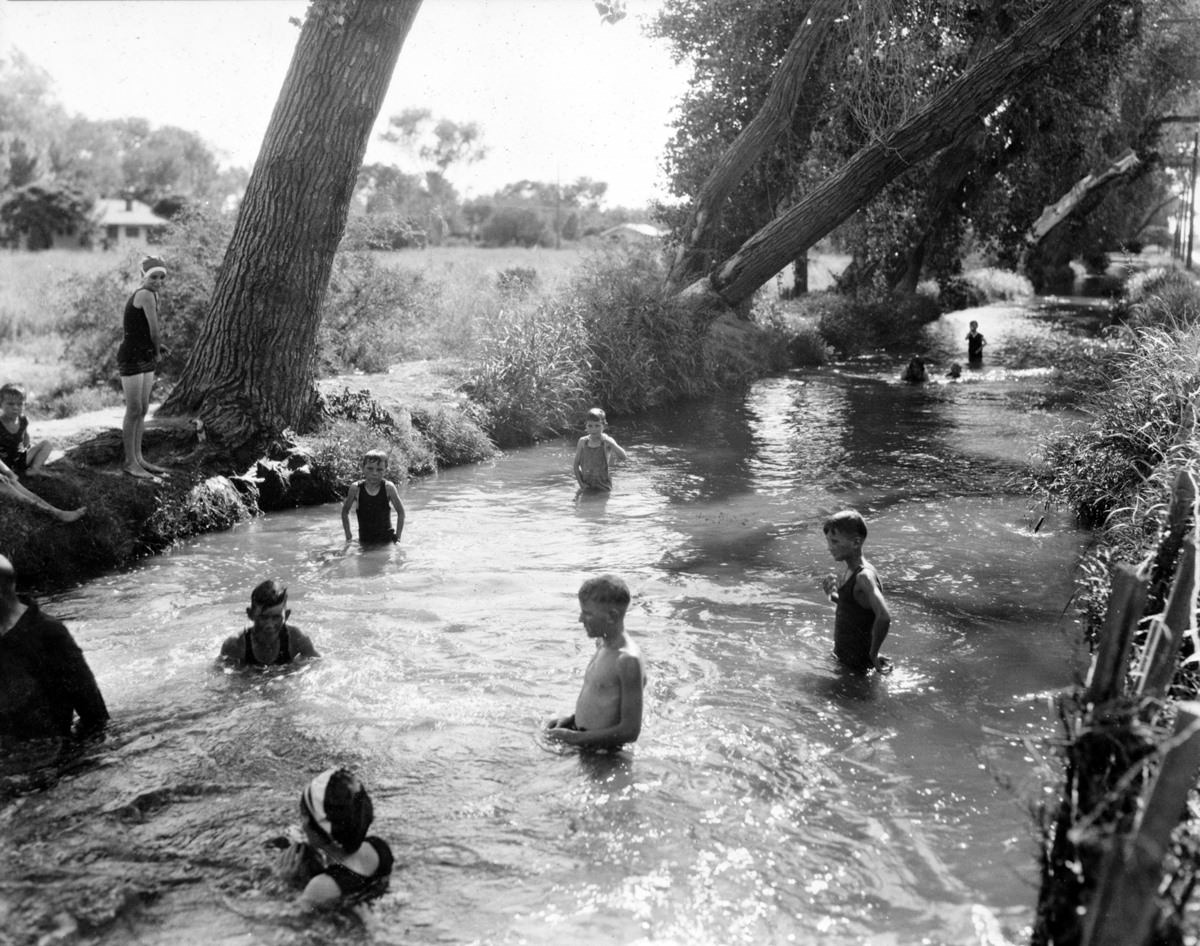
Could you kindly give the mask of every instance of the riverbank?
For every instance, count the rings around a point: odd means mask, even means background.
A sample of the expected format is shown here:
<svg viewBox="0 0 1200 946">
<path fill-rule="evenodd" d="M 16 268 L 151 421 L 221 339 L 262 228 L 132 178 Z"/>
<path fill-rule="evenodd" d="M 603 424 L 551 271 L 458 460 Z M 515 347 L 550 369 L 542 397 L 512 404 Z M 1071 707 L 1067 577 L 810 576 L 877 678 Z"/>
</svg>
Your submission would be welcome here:
<svg viewBox="0 0 1200 946">
<path fill-rule="evenodd" d="M 424 361 L 400 365 L 383 373 L 342 375 L 320 381 L 319 390 L 334 407 L 334 416 L 320 433 L 283 437 L 248 469 L 231 469 L 227 458 L 211 449 L 190 422 L 158 416 L 152 405 L 144 440 L 149 459 L 174 471 L 158 480 L 142 480 L 121 473 L 121 407 L 111 407 L 62 419 L 32 422 L 31 437 L 52 442 L 54 449 L 45 473 L 28 477 L 27 486 L 61 510 L 87 506 L 84 518 L 67 524 L 26 503 L 5 499 L 0 524 L 0 548 L 14 563 L 25 587 L 38 592 L 53 590 L 128 565 L 191 536 L 222 530 L 268 511 L 340 500 L 357 471 L 357 459 L 365 449 L 382 446 L 392 452 L 392 477 L 401 480 L 493 456 L 497 449 L 475 421 L 465 395 L 460 390 L 462 365 L 452 360 Z"/>
</svg>

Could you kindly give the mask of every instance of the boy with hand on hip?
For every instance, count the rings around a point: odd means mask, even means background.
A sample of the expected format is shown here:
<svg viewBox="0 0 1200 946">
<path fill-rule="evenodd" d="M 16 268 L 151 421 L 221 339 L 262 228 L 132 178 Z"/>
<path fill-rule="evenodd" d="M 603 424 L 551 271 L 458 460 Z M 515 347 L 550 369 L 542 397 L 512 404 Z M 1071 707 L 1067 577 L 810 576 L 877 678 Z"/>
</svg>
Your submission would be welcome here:
<svg viewBox="0 0 1200 946">
<path fill-rule="evenodd" d="M 585 424 L 586 435 L 579 439 L 573 465 L 573 473 L 581 489 L 590 490 L 611 491 L 610 463 L 614 459 L 627 460 L 627 454 L 612 437 L 604 433 L 606 418 L 604 411 L 598 407 L 587 412 Z"/>
<path fill-rule="evenodd" d="M 361 545 L 374 545 L 395 543 L 399 541 L 405 522 L 405 512 L 395 485 L 384 479 L 388 460 L 387 455 L 381 450 L 372 450 L 363 455 L 361 470 L 364 478 L 350 486 L 342 508 L 342 519 L 347 543 L 353 540 L 349 517 L 351 509 L 355 509 L 359 532 L 359 540 Z M 397 513 L 396 528 L 392 528 L 389 504 Z"/>
<path fill-rule="evenodd" d="M 878 653 L 889 631 L 891 618 L 876 570 L 862 555 L 862 546 L 867 534 L 867 526 L 862 516 L 856 510 L 843 510 L 828 518 L 822 527 L 830 554 L 841 567 L 838 575 L 828 575 L 822 582 L 823 591 L 837 605 L 834 635 L 834 654 L 838 661 L 851 669 L 861 672 L 874 669 L 882 673 L 890 672 L 892 663 Z"/>
<path fill-rule="evenodd" d="M 573 714 L 551 720 L 547 725 L 547 738 L 585 749 L 619 749 L 623 744 L 636 741 L 640 734 L 643 706 L 644 671 L 640 651 L 624 630 L 624 617 L 630 601 L 630 593 L 624 581 L 614 575 L 603 575 L 585 581 L 579 591 L 580 619 L 589 638 L 596 640 L 596 651 L 586 669 L 582 688 Z"/>
</svg>

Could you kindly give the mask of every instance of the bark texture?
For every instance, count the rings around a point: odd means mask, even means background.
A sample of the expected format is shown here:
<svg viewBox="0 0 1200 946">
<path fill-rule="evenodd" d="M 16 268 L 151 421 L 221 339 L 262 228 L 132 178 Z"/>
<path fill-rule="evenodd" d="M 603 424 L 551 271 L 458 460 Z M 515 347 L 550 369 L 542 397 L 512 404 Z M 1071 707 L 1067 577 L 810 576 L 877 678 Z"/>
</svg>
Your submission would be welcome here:
<svg viewBox="0 0 1200 946">
<path fill-rule="evenodd" d="M 699 190 L 672 267 L 670 281 L 675 287 L 682 287 L 708 269 L 708 250 L 718 227 L 723 207 L 729 196 L 752 166 L 772 147 L 782 132 L 789 127 L 799 103 L 806 80 L 817 65 L 829 34 L 845 7 L 844 0 L 816 0 L 794 37 L 776 73 L 763 105 L 720 158 Z"/>
<path fill-rule="evenodd" d="M 839 171 L 748 240 L 741 248 L 698 285 L 694 282 L 685 293 L 692 298 L 714 294 L 730 306 L 738 306 L 790 262 L 868 202 L 902 172 L 969 135 L 979 122 L 1002 102 L 1005 95 L 1036 72 L 1063 42 L 1087 26 L 1110 0 L 1052 0 L 1011 37 L 926 104 L 924 108 L 882 140 L 863 148 Z"/>
<path fill-rule="evenodd" d="M 232 453 L 253 448 L 288 427 L 303 429 L 313 418 L 316 404 L 315 353 L 320 310 L 363 156 L 400 52 L 422 0 L 327 0 L 311 5 L 246 191 L 227 253 L 217 275 L 210 311 L 177 385 L 164 407 L 164 412 L 200 416 L 209 435 Z"/>
</svg>

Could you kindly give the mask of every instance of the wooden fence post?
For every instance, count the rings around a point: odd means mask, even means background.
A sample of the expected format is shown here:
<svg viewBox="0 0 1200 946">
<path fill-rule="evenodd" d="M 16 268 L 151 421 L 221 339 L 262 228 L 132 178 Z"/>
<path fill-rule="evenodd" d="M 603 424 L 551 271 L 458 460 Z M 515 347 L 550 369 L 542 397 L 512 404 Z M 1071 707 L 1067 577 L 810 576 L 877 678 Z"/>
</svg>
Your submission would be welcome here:
<svg viewBox="0 0 1200 946">
<path fill-rule="evenodd" d="M 1175 674 L 1177 658 L 1185 633 L 1192 627 L 1197 599 L 1196 564 L 1197 560 L 1195 542 L 1191 541 L 1184 546 L 1164 614 L 1153 619 L 1140 666 L 1140 680 L 1136 691 L 1142 695 L 1158 698 L 1165 694 Z"/>
<path fill-rule="evenodd" d="M 1141 578 L 1135 567 L 1122 563 L 1117 566 L 1113 579 L 1105 620 L 1096 654 L 1089 673 L 1085 702 L 1097 706 L 1122 694 L 1134 633 L 1144 609 L 1148 591 L 1148 581 Z"/>
<path fill-rule="evenodd" d="M 1172 833 L 1184 813 L 1188 794 L 1200 764 L 1200 701 L 1178 704 L 1174 733 L 1156 779 L 1139 826 L 1131 839 L 1117 841 L 1110 852 L 1085 923 L 1082 946 L 1146 946 L 1160 908 L 1156 895 L 1162 880 L 1162 864 Z"/>
</svg>

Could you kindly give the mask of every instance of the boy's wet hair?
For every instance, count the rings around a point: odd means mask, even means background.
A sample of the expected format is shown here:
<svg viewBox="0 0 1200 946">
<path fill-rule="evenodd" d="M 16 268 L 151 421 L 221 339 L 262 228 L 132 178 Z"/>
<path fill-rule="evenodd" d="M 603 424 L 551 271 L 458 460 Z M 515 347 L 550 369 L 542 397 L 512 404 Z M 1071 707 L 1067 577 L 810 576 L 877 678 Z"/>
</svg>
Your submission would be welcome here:
<svg viewBox="0 0 1200 946">
<path fill-rule="evenodd" d="M 854 535 L 866 539 L 868 532 L 866 522 L 860 513 L 852 509 L 848 509 L 837 512 L 826 519 L 823 525 L 823 533 L 827 534 L 832 531 Z"/>
<path fill-rule="evenodd" d="M 347 768 L 329 769 L 315 777 L 301 794 L 300 804 L 302 813 L 319 834 L 332 840 L 348 853 L 354 852 L 362 845 L 373 820 L 373 804 L 361 780 Z"/>
<path fill-rule="evenodd" d="M 11 397 L 23 401 L 27 398 L 24 390 L 15 384 L 7 383 L 0 387 L 0 400 Z"/>
<path fill-rule="evenodd" d="M 606 423 L 606 416 L 604 410 L 600 408 L 592 408 L 587 413 L 585 422 L 595 422 Z"/>
<path fill-rule="evenodd" d="M 263 609 L 275 607 L 285 602 L 287 594 L 287 586 L 276 580 L 265 580 L 252 590 L 251 601 L 251 607 L 257 607 Z"/>
<path fill-rule="evenodd" d="M 623 611 L 628 607 L 631 598 L 628 586 L 621 578 L 610 574 L 605 574 L 585 581 L 581 586 L 578 593 L 579 600 L 592 602 L 604 605 L 613 605 L 618 607 Z"/>
<path fill-rule="evenodd" d="M 386 469 L 388 462 L 388 455 L 384 450 L 374 449 L 363 454 L 360 462 L 360 466 L 366 465 L 370 461 L 379 461 L 383 463 Z"/>
</svg>

